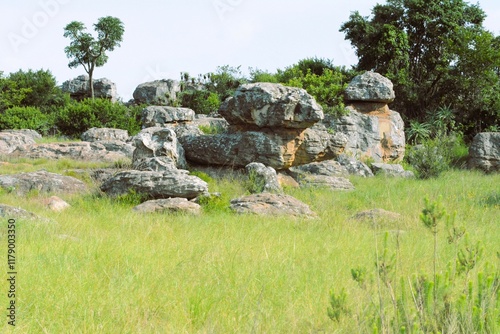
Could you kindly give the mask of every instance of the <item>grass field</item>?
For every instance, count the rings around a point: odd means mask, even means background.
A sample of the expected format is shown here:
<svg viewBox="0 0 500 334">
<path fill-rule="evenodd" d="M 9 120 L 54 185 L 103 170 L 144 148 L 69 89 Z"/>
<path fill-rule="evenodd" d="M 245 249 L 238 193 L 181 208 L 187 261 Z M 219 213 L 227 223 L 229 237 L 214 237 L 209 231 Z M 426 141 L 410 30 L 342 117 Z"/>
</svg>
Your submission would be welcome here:
<svg viewBox="0 0 500 334">
<path fill-rule="evenodd" d="M 455 216 L 455 224 L 466 229 L 471 244 L 480 241 L 484 250 L 481 257 L 463 280 L 465 288 L 479 273 L 494 271 L 498 280 L 500 241 L 500 175 L 484 175 L 478 172 L 450 171 L 438 178 L 424 181 L 382 178 L 352 178 L 357 190 L 348 192 L 335 192 L 324 189 L 307 190 L 287 189 L 286 192 L 308 204 L 318 215 L 319 219 L 266 218 L 233 214 L 226 209 L 229 199 L 243 195 L 246 190 L 240 180 L 229 178 L 210 181 L 210 190 L 223 193 L 221 202 L 208 207 L 199 218 L 176 214 L 140 214 L 132 211 L 133 201 L 118 201 L 93 193 L 82 196 L 62 196 L 72 207 L 62 213 L 53 213 L 43 205 L 44 196 L 33 194 L 20 198 L 4 191 L 0 195 L 0 203 L 21 207 L 44 217 L 50 218 L 52 222 L 37 222 L 19 219 L 17 223 L 17 319 L 15 329 L 8 325 L 6 316 L 0 325 L 0 333 L 33 333 L 355 333 L 374 332 L 373 314 L 387 316 L 380 332 L 391 332 L 387 324 L 391 311 L 391 290 L 380 286 L 381 276 L 380 265 L 384 249 L 394 256 L 395 269 L 389 274 L 395 277 L 391 288 L 397 292 L 400 277 L 404 283 L 423 272 L 432 277 L 434 262 L 440 275 L 454 263 L 458 243 L 449 245 L 444 221 L 438 226 L 436 254 L 433 236 L 420 220 L 425 198 L 440 200 L 448 213 Z M 60 172 L 67 168 L 84 168 L 80 163 L 43 161 L 13 161 L 0 167 L 0 174 L 44 169 Z M 358 221 L 351 219 L 358 211 L 380 208 L 402 214 L 398 220 Z M 338 297 L 343 289 L 346 299 L 340 303 L 338 320 L 328 315 L 332 294 Z M 0 229 L 1 244 L 4 253 L 3 276 L 7 277 L 6 220 Z M 364 287 L 352 279 L 352 268 L 365 268 L 368 278 Z M 0 305 L 6 314 L 8 283 L 6 279 L 0 279 Z M 497 298 L 493 321 L 500 329 L 500 303 Z"/>
</svg>

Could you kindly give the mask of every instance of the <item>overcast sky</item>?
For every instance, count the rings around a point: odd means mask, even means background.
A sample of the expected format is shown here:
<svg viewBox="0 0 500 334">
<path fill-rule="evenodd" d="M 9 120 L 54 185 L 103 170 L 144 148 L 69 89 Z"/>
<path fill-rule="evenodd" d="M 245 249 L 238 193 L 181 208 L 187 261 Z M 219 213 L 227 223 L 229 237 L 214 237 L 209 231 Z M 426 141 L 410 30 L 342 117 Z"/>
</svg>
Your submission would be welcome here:
<svg viewBox="0 0 500 334">
<path fill-rule="evenodd" d="M 93 25 L 99 17 L 114 16 L 124 21 L 125 33 L 121 47 L 110 53 L 108 63 L 94 71 L 94 78 L 106 77 L 116 83 L 119 94 L 125 102 L 130 99 L 136 86 L 143 82 L 166 78 L 179 79 L 181 70 L 188 72 L 193 76 L 213 71 L 220 65 L 240 66 L 245 74 L 249 67 L 273 71 L 293 64 L 302 59 L 315 56 L 334 60 L 335 65 L 354 65 L 357 61 L 355 54 L 339 29 L 342 23 L 348 20 L 350 13 L 357 10 L 367 17 L 375 4 L 386 0 L 145 0 L 138 1 L 71 0 L 0 0 L 0 71 L 7 73 L 23 70 L 49 69 L 60 83 L 85 73 L 82 67 L 69 70 L 64 48 L 70 41 L 63 37 L 63 28 L 71 21 L 82 21 L 92 33 Z M 484 27 L 496 34 L 500 35 L 500 0 L 482 0 L 478 2 L 488 16 Z"/>
</svg>

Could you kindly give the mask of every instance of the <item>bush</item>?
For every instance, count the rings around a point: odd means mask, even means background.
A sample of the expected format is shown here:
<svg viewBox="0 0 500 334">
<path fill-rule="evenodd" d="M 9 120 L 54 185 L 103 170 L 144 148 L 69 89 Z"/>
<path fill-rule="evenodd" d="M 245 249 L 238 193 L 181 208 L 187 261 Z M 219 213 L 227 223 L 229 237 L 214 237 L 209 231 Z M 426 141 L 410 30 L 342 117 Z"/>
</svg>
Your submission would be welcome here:
<svg viewBox="0 0 500 334">
<path fill-rule="evenodd" d="M 86 99 L 79 102 L 73 102 L 58 112 L 55 124 L 61 133 L 68 136 L 77 137 L 87 130 L 93 127 L 102 127 L 117 128 L 127 130 L 132 134 L 140 131 L 140 124 L 138 120 L 139 107 L 128 109 L 125 105 L 118 103 L 114 103 L 105 99 Z"/>
<path fill-rule="evenodd" d="M 11 129 L 29 129 L 36 130 L 45 136 L 53 126 L 53 118 L 43 113 L 37 107 L 11 107 L 0 114 L 0 130 Z"/>
<path fill-rule="evenodd" d="M 178 99 L 183 107 L 189 108 L 193 110 L 198 114 L 209 114 L 218 111 L 221 103 L 219 97 L 216 93 L 207 91 L 207 90 L 189 89 L 179 93 Z"/>
</svg>

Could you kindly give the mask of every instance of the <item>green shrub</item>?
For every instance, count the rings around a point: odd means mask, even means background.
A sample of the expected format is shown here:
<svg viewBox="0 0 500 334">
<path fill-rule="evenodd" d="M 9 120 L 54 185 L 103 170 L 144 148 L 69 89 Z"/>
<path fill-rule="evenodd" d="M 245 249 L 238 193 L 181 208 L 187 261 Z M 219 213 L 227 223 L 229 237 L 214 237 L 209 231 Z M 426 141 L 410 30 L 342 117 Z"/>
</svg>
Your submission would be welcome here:
<svg viewBox="0 0 500 334">
<path fill-rule="evenodd" d="M 77 137 L 82 133 L 93 127 L 103 127 L 118 128 L 127 130 L 132 134 L 140 131 L 140 124 L 138 120 L 138 113 L 139 108 L 128 108 L 124 105 L 120 103 L 114 103 L 105 99 L 86 99 L 79 102 L 73 102 L 58 112 L 56 120 L 56 125 L 61 133 L 68 136 Z"/>
<path fill-rule="evenodd" d="M 9 129 L 30 129 L 35 130 L 43 134 L 47 134 L 53 125 L 52 117 L 43 113 L 37 107 L 11 107 L 0 114 L 0 130 Z"/>
<path fill-rule="evenodd" d="M 209 114 L 218 111 L 221 103 L 219 97 L 216 93 L 207 90 L 189 89 L 179 93 L 178 99 L 183 107 L 189 108 L 193 110 L 198 114 Z"/>
</svg>

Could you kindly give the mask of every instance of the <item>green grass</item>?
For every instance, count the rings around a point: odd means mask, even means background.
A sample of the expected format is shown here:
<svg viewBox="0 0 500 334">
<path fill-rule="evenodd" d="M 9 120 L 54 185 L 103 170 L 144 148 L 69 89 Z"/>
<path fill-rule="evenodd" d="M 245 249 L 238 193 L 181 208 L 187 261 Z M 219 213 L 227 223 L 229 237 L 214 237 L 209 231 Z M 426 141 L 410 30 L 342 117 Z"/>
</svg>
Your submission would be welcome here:
<svg viewBox="0 0 500 334">
<path fill-rule="evenodd" d="M 376 239 L 380 248 L 384 232 L 389 230 L 389 243 L 393 246 L 398 237 L 400 265 L 398 271 L 408 277 L 423 271 L 432 274 L 433 238 L 418 219 L 426 196 L 432 200 L 439 197 L 449 213 L 456 213 L 456 222 L 466 226 L 471 240 L 480 240 L 487 250 L 478 270 L 483 270 L 486 262 L 499 266 L 496 252 L 500 251 L 499 194 L 500 175 L 484 175 L 476 172 L 450 171 L 438 178 L 424 181 L 382 178 L 353 179 L 356 191 L 334 192 L 325 189 L 305 190 L 288 189 L 288 193 L 310 205 L 319 215 L 318 219 L 265 218 L 233 214 L 226 209 L 230 199 L 245 194 L 244 184 L 238 179 L 208 179 L 211 191 L 219 191 L 223 196 L 217 201 L 209 201 L 204 213 L 197 218 L 176 214 L 139 214 L 130 210 L 134 204 L 93 195 L 64 197 L 73 207 L 61 213 L 53 213 L 44 207 L 41 196 L 19 198 L 6 193 L 0 193 L 0 203 L 15 205 L 52 219 L 54 223 L 39 223 L 20 220 L 17 227 L 18 271 L 18 322 L 14 331 L 6 325 L 5 318 L 0 325 L 0 332 L 33 333 L 359 333 L 356 313 L 362 312 L 376 296 L 359 289 L 351 277 L 351 269 L 359 267 L 374 268 Z M 380 207 L 403 216 L 398 222 L 380 222 L 380 227 L 350 219 L 356 212 Z M 335 322 L 329 319 L 327 312 L 331 289 L 339 292 L 344 287 L 351 314 Z M 439 234 L 438 268 L 443 271 L 454 251 L 442 229 Z M 0 285 L 0 305 L 7 305 L 5 279 Z M 60 170 L 54 162 L 47 161 L 36 166 L 55 171 Z M 1 227 L 0 238 L 6 241 L 6 228 Z"/>
</svg>

